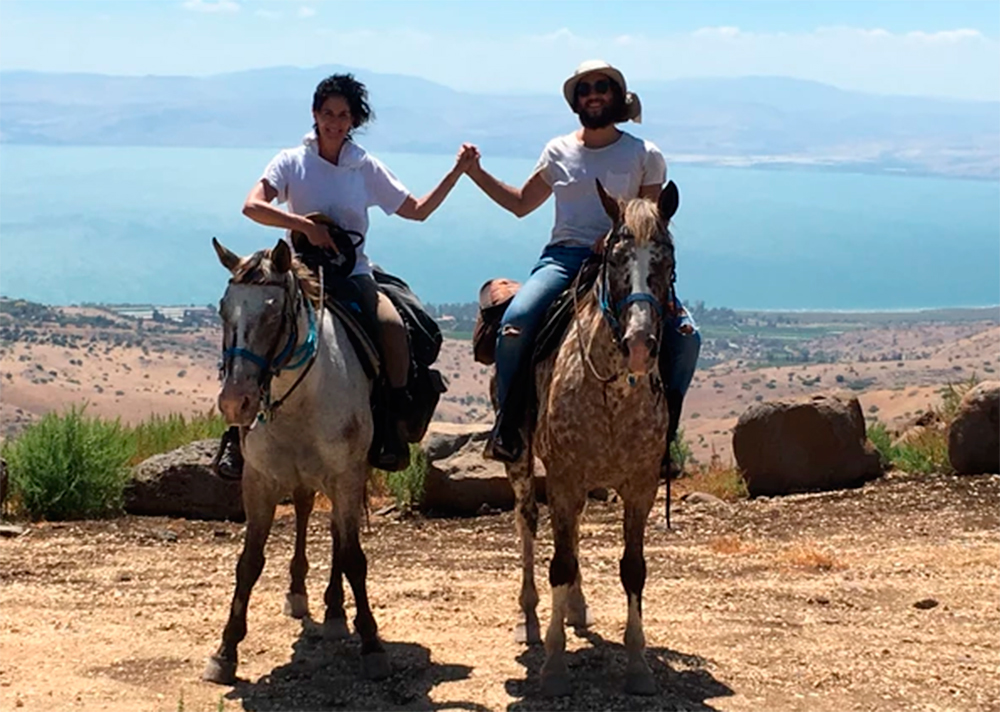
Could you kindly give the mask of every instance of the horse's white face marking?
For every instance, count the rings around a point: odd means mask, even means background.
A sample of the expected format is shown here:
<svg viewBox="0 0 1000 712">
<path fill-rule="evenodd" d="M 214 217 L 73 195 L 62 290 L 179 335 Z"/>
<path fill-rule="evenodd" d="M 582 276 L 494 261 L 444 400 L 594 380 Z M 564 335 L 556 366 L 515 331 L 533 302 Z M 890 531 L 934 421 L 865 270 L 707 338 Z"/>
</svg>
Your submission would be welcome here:
<svg viewBox="0 0 1000 712">
<path fill-rule="evenodd" d="M 648 344 L 656 337 L 654 304 L 649 301 L 642 300 L 629 303 L 622 311 L 626 325 L 624 341 L 628 348 L 628 367 L 630 372 L 639 375 L 643 375 L 652 369 L 652 354 Z M 630 266 L 630 287 L 631 295 L 643 294 L 653 296 L 650 285 L 650 279 L 652 256 L 652 247 L 649 243 L 635 246 L 633 260 Z"/>
<path fill-rule="evenodd" d="M 267 360 L 281 336 L 279 332 L 285 303 L 285 291 L 283 287 L 268 285 L 230 284 L 220 304 L 220 314 L 225 329 L 224 341 L 226 349 L 241 349 Z M 219 408 L 231 424 L 243 424 L 254 416 L 259 406 L 261 367 L 245 356 L 235 355 L 227 359 L 223 385 L 219 397 Z"/>
</svg>

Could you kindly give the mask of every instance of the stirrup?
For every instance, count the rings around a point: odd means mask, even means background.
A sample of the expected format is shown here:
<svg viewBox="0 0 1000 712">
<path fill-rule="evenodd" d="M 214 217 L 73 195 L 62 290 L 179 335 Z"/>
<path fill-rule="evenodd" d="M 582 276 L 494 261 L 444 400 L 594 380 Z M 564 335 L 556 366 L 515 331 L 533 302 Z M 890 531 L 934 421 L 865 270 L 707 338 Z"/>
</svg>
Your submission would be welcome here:
<svg viewBox="0 0 1000 712">
<path fill-rule="evenodd" d="M 238 481 L 242 479 L 244 464 L 244 459 L 242 455 L 239 430 L 232 428 L 221 436 L 219 448 L 210 466 L 211 471 L 221 479 L 231 481 Z"/>
<path fill-rule="evenodd" d="M 501 434 L 502 429 L 502 420 L 499 416 L 488 438 L 483 453 L 484 459 L 490 459 L 510 464 L 518 461 L 522 456 L 524 447 L 520 434 L 516 431 Z"/>
</svg>

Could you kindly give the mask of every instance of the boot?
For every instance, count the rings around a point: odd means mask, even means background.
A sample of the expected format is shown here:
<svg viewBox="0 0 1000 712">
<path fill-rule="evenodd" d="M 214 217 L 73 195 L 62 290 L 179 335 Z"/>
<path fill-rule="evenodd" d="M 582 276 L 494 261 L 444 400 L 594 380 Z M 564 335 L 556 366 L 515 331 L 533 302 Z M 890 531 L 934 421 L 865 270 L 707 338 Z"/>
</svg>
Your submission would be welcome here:
<svg viewBox="0 0 1000 712">
<path fill-rule="evenodd" d="M 504 412 L 502 409 L 497 415 L 495 424 L 489 436 L 482 457 L 506 463 L 513 463 L 520 459 L 524 449 L 524 445 L 518 428 L 512 427 L 505 422 Z"/>
<path fill-rule="evenodd" d="M 210 467 L 214 474 L 224 480 L 240 480 L 242 476 L 244 461 L 241 450 L 240 430 L 239 426 L 232 426 L 222 436 L 217 453 Z"/>
<path fill-rule="evenodd" d="M 407 429 L 406 418 L 410 405 L 410 399 L 406 387 L 391 389 L 389 393 L 388 406 L 384 412 L 385 426 L 383 432 L 382 450 L 379 454 L 377 468 L 387 471 L 397 471 L 404 470 L 410 465 L 410 449 L 405 434 Z"/>
<path fill-rule="evenodd" d="M 678 431 L 683 400 L 683 396 L 679 391 L 672 389 L 665 389 L 665 397 L 668 410 L 669 423 L 666 440 L 666 450 L 661 461 L 661 478 L 667 480 L 675 479 L 683 474 L 680 464 L 671 461 L 670 452 L 670 446 L 675 439 Z"/>
</svg>

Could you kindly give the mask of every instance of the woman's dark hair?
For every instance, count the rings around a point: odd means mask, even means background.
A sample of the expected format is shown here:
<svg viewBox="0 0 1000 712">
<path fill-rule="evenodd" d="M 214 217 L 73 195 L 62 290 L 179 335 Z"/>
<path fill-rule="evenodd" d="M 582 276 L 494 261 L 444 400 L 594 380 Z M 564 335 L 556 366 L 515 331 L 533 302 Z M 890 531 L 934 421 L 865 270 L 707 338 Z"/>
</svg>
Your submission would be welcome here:
<svg viewBox="0 0 1000 712">
<path fill-rule="evenodd" d="M 319 83 L 314 93 L 312 108 L 314 112 L 318 112 L 328 98 L 335 96 L 343 97 L 347 101 L 352 119 L 352 128 L 357 129 L 374 119 L 374 113 L 368 103 L 368 93 L 364 84 L 356 80 L 353 75 L 349 74 L 335 74 L 326 78 Z"/>
<path fill-rule="evenodd" d="M 609 109 L 610 115 L 614 123 L 625 122 L 628 118 L 628 108 L 625 101 L 624 89 L 614 80 L 608 77 L 612 99 Z M 572 108 L 575 113 L 580 114 L 579 97 L 574 96 Z"/>
</svg>

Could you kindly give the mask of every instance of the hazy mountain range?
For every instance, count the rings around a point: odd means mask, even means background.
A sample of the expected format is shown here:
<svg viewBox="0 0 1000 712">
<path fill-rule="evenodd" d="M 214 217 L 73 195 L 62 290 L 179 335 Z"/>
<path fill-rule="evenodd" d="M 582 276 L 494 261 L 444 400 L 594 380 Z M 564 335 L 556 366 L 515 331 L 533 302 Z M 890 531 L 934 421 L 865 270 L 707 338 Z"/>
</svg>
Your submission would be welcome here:
<svg viewBox="0 0 1000 712">
<path fill-rule="evenodd" d="M 733 79 L 691 79 L 635 85 L 644 106 L 644 123 L 633 131 L 656 142 L 671 161 L 739 165 L 810 165 L 822 168 L 1000 179 L 1000 103 L 865 94 L 818 83 L 777 77 L 748 77 Z M 0 72 L 0 142 L 21 144 L 246 147 L 280 147 L 294 145 L 310 125 L 310 99 L 318 79 L 347 67 L 330 66 L 306 69 L 282 67 L 203 77 L 127 76 L 13 71 Z M 556 86 L 550 95 L 502 95 L 461 92 L 415 77 L 351 70 L 368 85 L 377 120 L 359 139 L 368 149 L 383 152 L 453 153 L 462 141 L 475 141 L 487 154 L 535 158 L 546 140 L 577 126 Z"/>
</svg>

